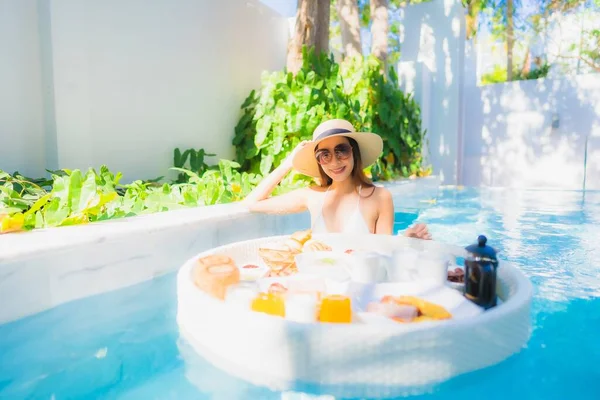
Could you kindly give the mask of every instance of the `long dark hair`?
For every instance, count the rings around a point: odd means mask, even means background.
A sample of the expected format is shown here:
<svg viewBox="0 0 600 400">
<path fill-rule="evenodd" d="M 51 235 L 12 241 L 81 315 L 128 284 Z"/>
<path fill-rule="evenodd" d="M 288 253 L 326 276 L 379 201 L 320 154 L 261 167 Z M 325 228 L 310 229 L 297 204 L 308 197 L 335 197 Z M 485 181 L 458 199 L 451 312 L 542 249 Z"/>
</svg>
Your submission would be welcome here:
<svg viewBox="0 0 600 400">
<path fill-rule="evenodd" d="M 355 185 L 361 185 L 364 187 L 374 187 L 374 185 L 370 179 L 364 174 L 361 156 L 360 151 L 358 144 L 354 139 L 349 137 L 345 137 L 348 141 L 352 149 L 352 153 L 354 162 L 351 177 Z M 321 177 L 320 182 L 320 187 L 328 187 L 332 184 L 333 180 L 325 173 L 320 164 L 318 164 L 319 172 Z"/>
</svg>

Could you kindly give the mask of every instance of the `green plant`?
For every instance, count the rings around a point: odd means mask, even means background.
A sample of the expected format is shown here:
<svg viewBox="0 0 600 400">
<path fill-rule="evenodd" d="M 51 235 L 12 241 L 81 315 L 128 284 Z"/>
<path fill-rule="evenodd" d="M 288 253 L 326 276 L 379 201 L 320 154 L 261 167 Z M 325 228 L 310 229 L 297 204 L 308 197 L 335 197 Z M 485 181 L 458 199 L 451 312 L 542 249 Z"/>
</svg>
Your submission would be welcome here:
<svg viewBox="0 0 600 400">
<path fill-rule="evenodd" d="M 550 70 L 550 65 L 546 63 L 538 67 L 525 74 L 521 72 L 515 72 L 513 77 L 513 81 L 530 80 L 544 78 L 547 76 Z M 493 70 L 489 73 L 482 75 L 481 80 L 481 84 L 484 85 L 499 83 L 504 83 L 507 79 L 507 73 L 506 68 L 499 65 L 495 65 Z"/>
<path fill-rule="evenodd" d="M 176 167 L 171 168 L 186 176 L 185 182 L 180 182 L 159 184 L 155 182 L 138 180 L 128 184 L 121 184 L 122 173 L 113 174 L 105 165 L 98 171 L 91 169 L 84 173 L 79 170 L 64 170 L 52 171 L 51 179 L 30 179 L 18 174 L 10 174 L 0 170 L 0 233 L 72 225 L 199 206 L 238 201 L 245 197 L 262 179 L 261 175 L 239 171 L 239 163 L 227 160 L 220 160 L 217 165 L 204 167 L 200 174 L 188 169 Z M 302 183 L 288 177 L 274 194 L 278 194 L 296 188 Z"/>
<path fill-rule="evenodd" d="M 295 76 L 284 71 L 263 74 L 261 91 L 252 91 L 242 105 L 242 115 L 236 127 L 233 143 L 236 148 L 236 159 L 243 170 L 265 175 L 278 165 L 300 141 L 309 139 L 317 125 L 326 119 L 341 118 L 349 120 L 357 129 L 375 132 L 382 136 L 384 143 L 384 151 L 382 157 L 370 171 L 375 179 L 388 179 L 398 175 L 405 176 L 425 174 L 427 170 L 422 167 L 421 147 L 425 133 L 421 128 L 420 110 L 413 98 L 400 91 L 394 69 L 390 70 L 388 79 L 381 72 L 381 63 L 374 56 L 363 59 L 349 59 L 340 65 L 324 55 L 316 56 L 312 50 L 304 49 L 303 66 Z"/>
<path fill-rule="evenodd" d="M 183 152 L 177 147 L 174 151 L 174 164 L 173 162 L 174 168 L 187 169 L 201 176 L 210 166 L 205 161 L 205 157 L 212 157 L 217 155 L 208 153 L 203 149 L 196 150 L 194 149 L 188 149 Z M 189 176 L 185 173 L 180 173 L 175 181 L 178 183 L 183 183 L 188 182 Z M 185 167 L 187 162 L 189 167 Z M 188 164 L 188 157 L 190 162 Z"/>
</svg>

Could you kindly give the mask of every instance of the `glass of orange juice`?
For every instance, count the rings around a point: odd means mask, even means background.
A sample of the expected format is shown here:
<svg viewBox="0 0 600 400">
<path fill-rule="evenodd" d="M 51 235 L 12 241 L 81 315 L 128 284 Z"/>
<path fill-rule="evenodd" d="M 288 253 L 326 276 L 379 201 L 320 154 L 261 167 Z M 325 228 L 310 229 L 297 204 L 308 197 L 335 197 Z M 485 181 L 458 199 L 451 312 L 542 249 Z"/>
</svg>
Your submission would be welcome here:
<svg viewBox="0 0 600 400">
<path fill-rule="evenodd" d="M 251 306 L 252 311 L 264 313 L 284 317 L 285 315 L 285 306 L 284 299 L 282 295 L 278 293 L 269 293 L 261 292 L 253 299 Z"/>
<path fill-rule="evenodd" d="M 347 296 L 336 294 L 325 296 L 322 300 L 319 318 L 320 322 L 339 323 L 350 323 L 352 320 L 351 299 Z"/>
</svg>

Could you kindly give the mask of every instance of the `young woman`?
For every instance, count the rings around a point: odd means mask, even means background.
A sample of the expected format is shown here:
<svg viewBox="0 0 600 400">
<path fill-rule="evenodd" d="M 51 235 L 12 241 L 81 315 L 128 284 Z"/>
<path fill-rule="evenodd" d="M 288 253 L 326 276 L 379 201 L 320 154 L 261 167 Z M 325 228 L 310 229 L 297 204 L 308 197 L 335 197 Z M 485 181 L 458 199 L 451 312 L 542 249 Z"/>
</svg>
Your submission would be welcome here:
<svg viewBox="0 0 600 400">
<path fill-rule="evenodd" d="M 363 234 L 393 234 L 394 214 L 393 200 L 389 191 L 382 187 L 377 187 L 363 174 L 363 168 L 375 163 L 383 148 L 383 142 L 379 135 L 372 133 L 356 132 L 352 124 L 345 120 L 335 119 L 324 122 L 316 128 L 313 134 L 313 140 L 300 143 L 285 160 L 250 193 L 243 202 L 252 212 L 287 214 L 309 210 L 311 217 L 313 233 L 341 232 Z M 274 189 L 292 168 L 306 175 L 318 178 L 320 185 L 295 190 L 280 196 L 269 197 Z M 418 223 L 404 232 L 406 236 L 424 239 L 431 239 L 426 226 Z"/>
</svg>

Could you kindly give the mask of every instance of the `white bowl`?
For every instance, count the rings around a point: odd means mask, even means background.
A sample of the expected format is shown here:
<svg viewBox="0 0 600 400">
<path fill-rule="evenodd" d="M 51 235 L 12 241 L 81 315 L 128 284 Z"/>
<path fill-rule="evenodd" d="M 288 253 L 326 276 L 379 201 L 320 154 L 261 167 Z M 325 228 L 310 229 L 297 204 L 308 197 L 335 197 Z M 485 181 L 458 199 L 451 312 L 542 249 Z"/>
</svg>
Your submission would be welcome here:
<svg viewBox="0 0 600 400">
<path fill-rule="evenodd" d="M 318 251 L 314 252 L 304 252 L 299 254 L 295 257 L 297 269 L 300 274 L 312 275 L 338 282 L 344 282 L 350 280 L 350 276 L 349 272 L 351 267 L 351 260 L 348 254 L 330 251 Z"/>
</svg>

